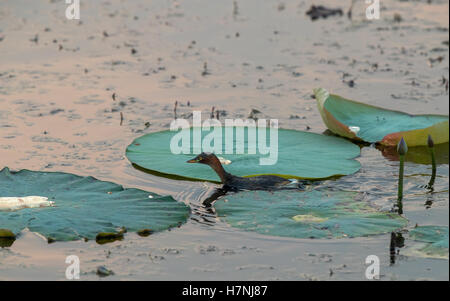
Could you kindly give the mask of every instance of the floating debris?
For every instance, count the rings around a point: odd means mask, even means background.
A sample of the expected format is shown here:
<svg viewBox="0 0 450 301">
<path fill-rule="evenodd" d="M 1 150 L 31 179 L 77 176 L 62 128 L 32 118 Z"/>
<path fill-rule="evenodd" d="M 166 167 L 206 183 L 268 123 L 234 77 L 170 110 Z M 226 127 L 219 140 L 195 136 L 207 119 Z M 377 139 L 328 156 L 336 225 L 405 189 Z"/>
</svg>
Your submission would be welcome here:
<svg viewBox="0 0 450 301">
<path fill-rule="evenodd" d="M 49 207 L 53 206 L 55 202 L 49 201 L 47 197 L 35 196 L 28 196 L 24 197 L 0 197 L 0 211 L 14 211 L 26 208 L 34 208 Z"/>
<path fill-rule="evenodd" d="M 349 126 L 349 130 L 354 133 L 357 134 L 358 134 L 359 130 L 360 132 L 360 127 L 356 126 Z"/>
<path fill-rule="evenodd" d="M 101 277 L 105 277 L 109 276 L 114 275 L 114 272 L 112 270 L 108 269 L 104 266 L 101 266 L 97 267 L 97 269 L 96 274 Z"/>
<path fill-rule="evenodd" d="M 232 163 L 231 161 L 219 156 L 217 158 L 219 159 L 220 163 L 224 165 L 228 165 Z"/>
<path fill-rule="evenodd" d="M 210 72 L 208 70 L 207 65 L 207 64 L 208 63 L 204 62 L 202 74 L 200 75 L 205 76 L 210 74 Z"/>
<path fill-rule="evenodd" d="M 30 41 L 35 43 L 38 44 L 39 40 L 39 36 L 37 33 L 34 38 L 30 39 Z"/>
<path fill-rule="evenodd" d="M 252 109 L 249 114 L 248 117 L 248 119 L 254 119 L 255 121 L 258 120 L 258 116 L 257 115 L 261 114 L 261 111 L 260 111 L 256 109 Z"/>
<path fill-rule="evenodd" d="M 144 229 L 140 230 L 136 233 L 140 236 L 143 237 L 147 237 L 152 234 L 154 233 L 154 231 L 150 229 Z"/>
<path fill-rule="evenodd" d="M 343 11 L 339 8 L 337 9 L 333 9 L 327 8 L 321 5 L 318 6 L 312 5 L 310 9 L 305 13 L 310 16 L 311 20 L 316 20 L 320 18 L 326 18 L 330 16 L 338 15 L 341 16 L 343 15 Z"/>
<path fill-rule="evenodd" d="M 395 13 L 393 19 L 393 21 L 398 23 L 402 22 L 403 19 L 401 15 L 397 13 Z"/>
<path fill-rule="evenodd" d="M 63 112 L 66 110 L 62 109 L 55 109 L 49 112 L 51 113 L 49 114 L 53 115 L 57 114 L 61 112 Z"/>
<path fill-rule="evenodd" d="M 347 80 L 349 81 L 343 80 L 343 83 L 347 84 L 350 88 L 353 88 L 355 85 L 356 84 L 354 80 Z"/>
<path fill-rule="evenodd" d="M 441 62 L 445 59 L 444 58 L 443 56 L 440 56 L 436 58 L 429 58 L 427 62 L 430 67 L 432 67 L 436 64 Z"/>
<path fill-rule="evenodd" d="M 124 238 L 124 234 L 126 231 L 127 230 L 123 229 L 122 230 L 116 233 L 112 232 L 104 232 L 98 233 L 95 239 L 98 244 L 103 244 L 113 242 L 117 240 L 121 240 Z"/>
</svg>

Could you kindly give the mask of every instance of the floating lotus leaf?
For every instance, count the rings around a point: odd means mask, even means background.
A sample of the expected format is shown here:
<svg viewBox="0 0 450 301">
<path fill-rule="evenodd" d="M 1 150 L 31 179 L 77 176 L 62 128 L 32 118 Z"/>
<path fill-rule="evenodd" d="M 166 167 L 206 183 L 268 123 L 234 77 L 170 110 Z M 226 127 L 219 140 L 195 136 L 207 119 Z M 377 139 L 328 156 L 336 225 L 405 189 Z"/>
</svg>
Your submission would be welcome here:
<svg viewBox="0 0 450 301">
<path fill-rule="evenodd" d="M 315 95 L 319 110 L 323 120 L 329 130 L 338 135 L 353 139 L 362 140 L 371 143 L 379 142 L 380 144 L 390 146 L 396 146 L 402 136 L 409 147 L 423 145 L 427 145 L 427 141 L 428 135 L 431 135 L 436 145 L 437 144 L 449 142 L 449 117 L 442 115 L 412 115 L 402 112 L 389 110 L 346 99 L 339 96 L 330 94 L 325 89 L 319 88 L 314 90 Z"/>
<path fill-rule="evenodd" d="M 439 258 L 444 258 L 448 259 L 449 249 L 449 228 L 444 226 L 419 226 L 409 232 L 409 236 L 412 240 L 425 243 L 414 249 L 414 252 L 409 252 L 414 255 L 422 257 Z"/>
<path fill-rule="evenodd" d="M 325 178 L 337 175 L 347 175 L 357 172 L 360 167 L 359 161 L 352 160 L 360 154 L 360 148 L 352 143 L 342 138 L 292 130 L 278 129 L 278 153 L 276 165 L 260 165 L 260 158 L 265 158 L 269 155 L 260 155 L 257 148 L 256 154 L 248 154 L 247 128 L 245 128 L 245 154 L 237 154 L 236 147 L 236 128 L 231 128 L 234 132 L 233 154 L 222 154 L 214 152 L 225 160 L 231 161 L 225 167 L 226 171 L 237 176 L 277 175 L 289 178 L 299 178 L 310 179 Z M 187 160 L 200 153 L 200 149 L 194 151 L 192 142 L 188 154 L 173 154 L 170 148 L 171 138 L 179 132 L 163 131 L 148 134 L 136 139 L 127 149 L 126 154 L 134 166 L 142 170 L 180 179 L 193 179 L 217 182 L 221 180 L 210 167 L 200 164 L 187 164 Z M 210 131 L 202 131 L 203 139 Z M 193 138 L 193 128 L 187 129 Z M 226 135 L 224 126 L 222 130 L 222 138 Z M 270 137 L 267 137 L 267 145 L 271 144 Z M 220 149 L 224 151 L 224 146 L 220 144 Z"/>
<path fill-rule="evenodd" d="M 241 192 L 221 198 L 215 202 L 214 206 L 219 217 L 234 227 L 267 235 L 303 238 L 326 238 L 359 237 L 390 232 L 406 226 L 407 220 L 397 214 L 386 212 L 381 212 L 364 201 L 359 200 L 361 196 L 358 192 L 316 189 L 304 191 L 290 190 L 282 190 L 273 192 L 261 191 L 251 191 Z"/>
<path fill-rule="evenodd" d="M 6 168 L 0 171 L 0 195 L 4 197 L 25 196 L 39 196 L 46 197 L 54 203 L 52 207 L 28 208 L 11 211 L 0 210 L 0 229 L 9 229 L 16 235 L 27 227 L 30 231 L 37 232 L 51 240 L 67 241 L 84 238 L 95 239 L 98 233 L 105 232 L 116 233 L 120 227 L 124 227 L 129 231 L 137 231 L 143 229 L 151 229 L 155 231 L 159 231 L 174 227 L 186 221 L 189 215 L 189 209 L 185 204 L 177 202 L 169 196 L 161 196 L 137 189 L 125 189 L 121 186 L 110 182 L 101 181 L 91 177 L 83 177 L 71 174 L 55 172 L 36 172 L 25 170 L 17 172 L 11 172 Z"/>
</svg>

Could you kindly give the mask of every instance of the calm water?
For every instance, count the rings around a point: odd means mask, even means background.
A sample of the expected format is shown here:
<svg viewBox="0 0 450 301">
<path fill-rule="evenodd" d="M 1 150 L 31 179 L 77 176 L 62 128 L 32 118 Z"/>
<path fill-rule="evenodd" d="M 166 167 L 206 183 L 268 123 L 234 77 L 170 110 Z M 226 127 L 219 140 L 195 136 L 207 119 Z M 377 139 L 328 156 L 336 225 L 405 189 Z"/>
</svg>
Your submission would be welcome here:
<svg viewBox="0 0 450 301">
<path fill-rule="evenodd" d="M 264 117 L 279 118 L 280 127 L 322 133 L 325 128 L 311 96 L 313 88 L 320 86 L 345 97 L 371 104 L 412 113 L 442 113 L 448 111 L 448 95 L 442 81 L 449 78 L 448 43 L 448 1 L 383 1 L 382 19 L 366 22 L 364 3 L 354 6 L 352 22 L 341 16 L 312 22 L 304 14 L 313 1 L 235 1 L 224 1 L 208 6 L 205 1 L 122 1 L 82 2 L 81 22 L 65 20 L 62 1 L 8 0 L 0 3 L 0 167 L 76 173 L 172 196 L 192 207 L 191 219 L 180 228 L 143 238 L 131 233 L 122 241 L 104 245 L 89 242 L 47 243 L 33 233 L 25 231 L 12 247 L 0 250 L 0 279 L 64 279 L 66 255 L 78 255 L 81 261 L 82 279 L 96 280 L 95 268 L 103 264 L 116 273 L 106 279 L 192 280 L 255 279 L 312 280 L 365 280 L 365 257 L 372 254 L 380 256 L 382 280 L 449 279 L 448 260 L 418 258 L 407 254 L 413 243 L 407 240 L 394 259 L 390 255 L 391 233 L 367 238 L 327 240 L 294 239 L 264 236 L 231 228 L 201 205 L 217 186 L 213 184 L 170 180 L 149 175 L 132 168 L 124 155 L 126 147 L 135 138 L 146 133 L 166 129 L 173 117 L 173 104 L 177 99 L 183 106 L 189 100 L 193 107 L 179 106 L 178 115 L 189 114 L 193 108 L 209 113 L 212 107 L 226 111 L 229 118 L 245 118 L 252 109 L 259 109 Z M 431 167 L 412 159 L 406 163 L 404 213 L 411 229 L 415 225 L 449 225 L 448 190 L 448 144 L 442 151 L 434 192 L 424 188 L 431 174 Z M 320 185 L 364 192 L 365 199 L 383 208 L 390 208 L 396 199 L 398 163 L 394 157 L 371 146 L 364 146 L 358 159 L 363 167 L 358 173 L 333 181 L 324 181 Z M 326 1 L 328 6 L 348 8 L 344 1 Z M 395 13 L 401 16 L 402 22 L 394 22 Z M 209 74 L 203 77 L 205 62 Z M 354 79 L 354 88 L 345 83 Z M 429 64 L 441 56 L 443 61 Z M 120 111 L 125 118 L 120 126 Z"/>
</svg>

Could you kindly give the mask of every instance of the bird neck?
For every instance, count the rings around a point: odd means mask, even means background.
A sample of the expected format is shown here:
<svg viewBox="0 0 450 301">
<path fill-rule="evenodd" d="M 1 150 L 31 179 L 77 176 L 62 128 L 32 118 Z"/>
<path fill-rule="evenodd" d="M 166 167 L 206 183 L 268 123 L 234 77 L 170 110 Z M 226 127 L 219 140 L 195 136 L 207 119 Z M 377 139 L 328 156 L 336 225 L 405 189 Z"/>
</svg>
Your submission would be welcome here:
<svg viewBox="0 0 450 301">
<path fill-rule="evenodd" d="M 226 184 L 231 175 L 227 173 L 224 169 L 222 165 L 217 157 L 214 157 L 209 164 L 209 165 L 217 174 L 220 178 L 222 183 L 225 184 Z"/>
</svg>

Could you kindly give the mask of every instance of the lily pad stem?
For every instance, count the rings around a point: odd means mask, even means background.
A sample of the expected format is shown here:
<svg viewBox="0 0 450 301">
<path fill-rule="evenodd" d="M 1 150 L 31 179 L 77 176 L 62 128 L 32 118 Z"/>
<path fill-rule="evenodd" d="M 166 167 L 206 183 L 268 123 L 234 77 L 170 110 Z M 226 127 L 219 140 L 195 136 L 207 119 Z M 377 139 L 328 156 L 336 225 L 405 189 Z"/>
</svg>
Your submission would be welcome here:
<svg viewBox="0 0 450 301">
<path fill-rule="evenodd" d="M 432 175 L 430 180 L 427 186 L 428 189 L 433 189 L 434 181 L 435 183 L 436 173 L 436 169 L 437 171 L 436 165 L 435 150 L 434 146 L 434 142 L 431 136 L 429 134 L 428 139 L 428 145 L 431 156 L 432 164 Z"/>
<path fill-rule="evenodd" d="M 407 144 L 406 143 L 402 137 L 397 147 L 397 151 L 399 155 L 400 159 L 400 168 L 399 172 L 398 189 L 398 197 L 397 202 L 398 212 L 399 214 L 403 214 L 403 206 L 402 202 L 403 196 L 403 187 L 404 167 L 404 162 L 405 156 L 408 150 Z"/>
</svg>

